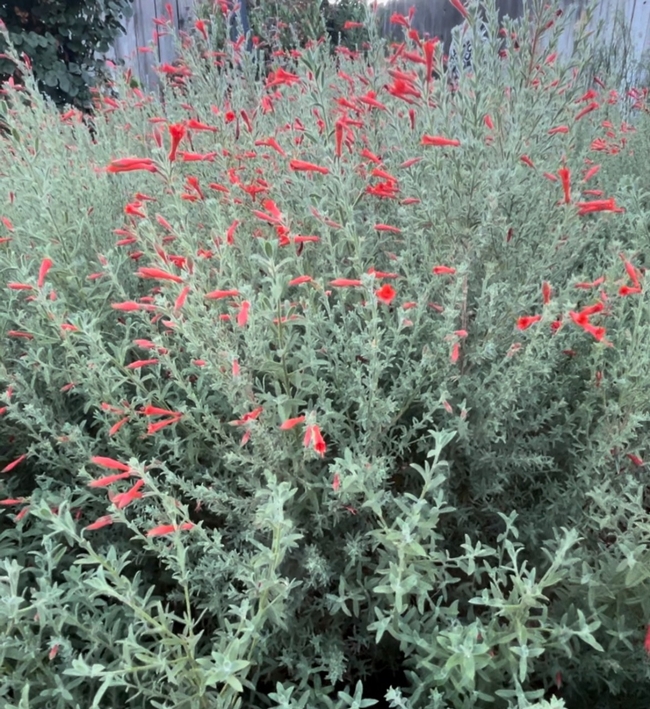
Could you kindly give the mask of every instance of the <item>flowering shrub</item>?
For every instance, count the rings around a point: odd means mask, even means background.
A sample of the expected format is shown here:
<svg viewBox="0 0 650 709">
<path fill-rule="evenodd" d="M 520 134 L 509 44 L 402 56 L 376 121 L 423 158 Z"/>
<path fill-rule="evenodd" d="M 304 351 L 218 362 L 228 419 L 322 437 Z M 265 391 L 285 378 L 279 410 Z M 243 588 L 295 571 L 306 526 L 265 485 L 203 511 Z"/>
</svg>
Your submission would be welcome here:
<svg viewBox="0 0 650 709">
<path fill-rule="evenodd" d="M 0 143 L 0 258 L 5 290 L 1 341 L 0 696 L 6 707 L 369 707 L 587 707 L 608 696 L 608 706 L 645 706 L 648 691 L 650 584 L 647 465 L 650 316 L 646 284 L 650 128 L 644 89 L 620 95 L 604 76 L 584 74 L 590 47 L 578 30 L 576 55 L 560 57 L 556 46 L 565 20 L 540 2 L 528 19 L 499 26 L 494 6 L 485 6 L 484 41 L 474 46 L 473 69 L 447 80 L 438 43 L 411 32 L 409 16 L 395 16 L 405 41 L 386 47 L 367 20 L 373 43 L 365 56 L 315 43 L 279 57 L 265 81 L 253 83 L 255 56 L 227 45 L 233 71 L 222 71 L 195 45 L 186 41 L 183 84 L 164 104 L 124 85 L 98 109 L 92 138 L 74 109 L 62 115 L 43 103 L 26 69 L 26 87 L 4 118 L 12 130 Z M 479 6 L 456 3 L 478 31 Z"/>
</svg>

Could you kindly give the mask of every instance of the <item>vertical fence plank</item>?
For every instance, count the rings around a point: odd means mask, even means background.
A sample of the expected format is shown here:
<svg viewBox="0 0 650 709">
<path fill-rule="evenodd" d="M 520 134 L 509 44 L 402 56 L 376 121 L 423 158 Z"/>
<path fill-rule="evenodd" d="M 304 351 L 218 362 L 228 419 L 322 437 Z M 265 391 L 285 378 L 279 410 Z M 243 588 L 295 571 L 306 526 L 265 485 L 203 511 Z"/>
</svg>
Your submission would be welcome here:
<svg viewBox="0 0 650 709">
<path fill-rule="evenodd" d="M 158 47 L 159 45 L 159 58 L 161 63 L 171 64 L 175 57 L 174 39 L 172 35 L 164 31 L 159 38 Z M 166 0 L 155 0 L 155 16 L 162 17 L 166 14 L 165 8 Z M 173 3 L 171 3 L 173 12 L 173 23 L 176 30 L 177 22 L 178 15 Z"/>
</svg>

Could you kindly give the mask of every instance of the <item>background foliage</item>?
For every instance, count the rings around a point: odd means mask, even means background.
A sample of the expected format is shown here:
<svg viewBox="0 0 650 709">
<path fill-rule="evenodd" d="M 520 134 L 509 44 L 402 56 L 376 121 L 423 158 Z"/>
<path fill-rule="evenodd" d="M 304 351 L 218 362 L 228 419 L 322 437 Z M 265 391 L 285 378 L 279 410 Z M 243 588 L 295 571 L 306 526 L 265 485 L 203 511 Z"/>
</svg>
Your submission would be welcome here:
<svg viewBox="0 0 650 709">
<path fill-rule="evenodd" d="M 39 88 L 59 105 L 67 103 L 88 109 L 91 105 L 89 88 L 104 77 L 104 62 L 94 54 L 107 52 L 114 39 L 123 29 L 119 17 L 130 17 L 132 0 L 49 0 L 41 2 L 30 0 L 13 0 L 0 5 L 0 18 L 6 26 L 10 40 L 19 52 L 25 54 L 30 60 Z M 11 76 L 20 81 L 15 64 L 5 57 L 0 57 L 0 80 L 4 81 Z M 0 52 L 5 53 L 7 48 L 6 40 L 0 36 Z"/>
<path fill-rule="evenodd" d="M 307 41 L 319 39 L 327 33 L 333 48 L 340 43 L 352 49 L 366 37 L 363 27 L 345 28 L 347 22 L 357 23 L 365 18 L 366 8 L 363 0 L 341 0 L 333 4 L 325 0 L 299 0 L 289 3 L 272 0 L 247 0 L 247 16 L 255 46 L 266 51 L 267 60 L 273 51 L 290 49 L 296 46 L 304 46 Z M 232 6 L 213 0 L 204 0 L 197 3 L 195 8 L 197 16 L 204 20 L 210 20 L 213 46 L 219 51 L 225 47 L 227 38 L 234 39 L 244 28 L 240 27 L 240 15 L 232 13 Z"/>
<path fill-rule="evenodd" d="M 650 686 L 644 637 L 650 612 L 648 477 L 650 303 L 645 285 L 650 219 L 650 122 L 643 88 L 621 96 L 605 74 L 593 79 L 591 44 L 578 32 L 574 56 L 556 56 L 563 20 L 540 1 L 523 20 L 499 22 L 494 5 L 485 6 L 485 41 L 476 46 L 473 68 L 447 78 L 437 44 L 430 76 L 423 40 L 404 29 L 404 48 L 388 48 L 369 17 L 367 57 L 315 43 L 273 57 L 272 75 L 255 83 L 258 57 L 225 44 L 226 61 L 217 68 L 200 41 L 184 43 L 185 81 L 161 103 L 120 82 L 117 99 L 104 100 L 91 137 L 74 110 L 62 116 L 46 103 L 18 55 L 28 102 L 13 101 L 2 117 L 12 130 L 0 140 L 0 269 L 7 294 L 0 315 L 0 441 L 0 699 L 7 708 L 130 707 L 326 709 L 377 706 L 417 709 L 521 708 L 646 707 Z M 471 5 L 468 24 L 479 31 L 479 5 Z"/>
</svg>

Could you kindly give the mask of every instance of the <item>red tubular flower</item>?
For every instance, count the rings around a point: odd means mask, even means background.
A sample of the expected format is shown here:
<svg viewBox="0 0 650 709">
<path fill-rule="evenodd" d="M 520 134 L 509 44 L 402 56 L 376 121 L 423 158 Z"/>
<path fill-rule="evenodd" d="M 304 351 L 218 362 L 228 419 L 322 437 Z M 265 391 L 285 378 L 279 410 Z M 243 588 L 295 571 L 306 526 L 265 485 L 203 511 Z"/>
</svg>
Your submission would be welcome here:
<svg viewBox="0 0 650 709">
<path fill-rule="evenodd" d="M 377 299 L 387 305 L 390 305 L 396 296 L 396 291 L 394 287 L 389 284 L 385 284 L 375 292 Z"/>
<path fill-rule="evenodd" d="M 157 167 L 153 160 L 149 158 L 139 158 L 125 158 L 113 160 L 106 168 L 106 172 L 113 173 L 136 171 L 143 170 L 151 172 L 157 172 Z"/>
<path fill-rule="evenodd" d="M 632 287 L 626 285 L 622 285 L 619 290 L 619 296 L 625 296 L 642 293 L 642 289 L 636 286 Z"/>
<path fill-rule="evenodd" d="M 361 280 L 340 278 L 330 281 L 330 285 L 337 287 L 358 287 L 362 285 Z"/>
<path fill-rule="evenodd" d="M 171 139 L 171 145 L 168 157 L 169 161 L 171 162 L 175 161 L 178 146 L 183 137 L 185 136 L 186 130 L 185 126 L 181 123 L 177 124 L 171 124 L 168 128 Z"/>
<path fill-rule="evenodd" d="M 110 485 L 114 483 L 128 478 L 132 476 L 132 472 L 130 471 L 118 473 L 93 480 L 88 483 L 88 487 L 94 488 L 105 487 Z"/>
<path fill-rule="evenodd" d="M 459 140 L 455 139 L 451 139 L 440 136 L 423 135 L 421 140 L 421 144 L 425 146 L 444 147 L 459 147 L 461 144 Z"/>
<path fill-rule="evenodd" d="M 186 122 L 186 128 L 192 130 L 197 131 L 201 131 L 216 132 L 219 130 L 214 126 L 209 125 L 192 118 Z"/>
<path fill-rule="evenodd" d="M 28 284 L 19 283 L 13 282 L 7 283 L 7 287 L 12 290 L 34 290 L 34 287 Z"/>
<path fill-rule="evenodd" d="M 389 232 L 399 234 L 403 233 L 400 231 L 402 230 L 397 227 L 385 224 L 375 224 L 374 226 L 375 230 L 383 232 Z"/>
<path fill-rule="evenodd" d="M 306 275 L 301 275 L 289 281 L 288 286 L 296 286 L 304 283 L 313 282 L 313 277 Z"/>
<path fill-rule="evenodd" d="M 313 445 L 314 450 L 322 457 L 324 457 L 326 450 L 326 444 L 319 427 L 314 424 L 312 433 Z"/>
<path fill-rule="evenodd" d="M 605 276 L 601 276 L 601 277 L 597 279 L 592 282 L 580 282 L 575 284 L 574 287 L 580 289 L 585 289 L 585 290 L 597 287 L 603 284 L 605 280 Z"/>
<path fill-rule="evenodd" d="M 536 315 L 534 316 L 523 316 L 518 319 L 517 324 L 517 328 L 522 331 L 527 329 L 534 324 L 540 321 L 542 317 L 541 315 Z"/>
<path fill-rule="evenodd" d="M 433 38 L 425 41 L 423 44 L 423 48 L 426 64 L 426 80 L 428 84 L 431 81 L 434 64 L 434 55 L 435 49 L 438 43 L 438 38 Z"/>
<path fill-rule="evenodd" d="M 455 342 L 452 347 L 450 358 L 451 363 L 454 364 L 458 361 L 460 354 L 460 344 L 459 342 Z"/>
<path fill-rule="evenodd" d="M 142 267 L 138 270 L 137 275 L 142 278 L 165 280 L 170 280 L 181 284 L 184 280 L 180 277 L 157 268 Z"/>
<path fill-rule="evenodd" d="M 177 298 L 176 298 L 174 306 L 174 310 L 177 312 L 182 308 L 185 302 L 190 291 L 190 286 L 185 286 L 181 291 Z"/>
<path fill-rule="evenodd" d="M 643 460 L 638 456 L 634 454 L 630 453 L 629 452 L 626 456 L 635 466 L 639 467 L 643 467 L 645 464 Z"/>
<path fill-rule="evenodd" d="M 246 424 L 251 421 L 256 420 L 260 416 L 264 409 L 260 406 L 252 411 L 245 414 L 240 419 L 229 422 L 229 425 L 236 426 L 242 426 Z"/>
<path fill-rule="evenodd" d="M 623 212 L 624 210 L 617 206 L 614 198 L 608 198 L 610 199 L 596 200 L 585 202 L 577 202 L 578 214 L 581 216 L 589 213 L 606 211 L 617 212 Z"/>
<path fill-rule="evenodd" d="M 462 4 L 461 0 L 449 0 L 454 7 L 466 20 L 469 16 L 467 8 Z"/>
<path fill-rule="evenodd" d="M 24 454 L 5 466 L 0 472 L 1 473 L 6 473 L 11 471 L 26 459 L 28 455 Z"/>
<path fill-rule="evenodd" d="M 322 166 L 309 162 L 300 160 L 291 160 L 289 164 L 290 169 L 296 171 L 306 171 L 317 172 L 321 174 L 328 174 L 330 170 L 326 167 Z"/>
<path fill-rule="evenodd" d="M 456 273 L 456 268 L 440 265 L 438 266 L 434 266 L 432 270 L 433 274 L 438 275 L 452 275 Z"/>
<path fill-rule="evenodd" d="M 44 284 L 46 276 L 53 264 L 52 260 L 48 258 L 43 258 L 39 271 L 37 286 L 38 288 L 42 288 Z"/>
<path fill-rule="evenodd" d="M 113 524 L 114 521 L 112 515 L 104 515 L 96 520 L 96 521 L 86 526 L 85 529 L 89 531 L 97 530 L 109 525 Z"/>
<path fill-rule="evenodd" d="M 237 317 L 237 323 L 239 327 L 243 327 L 247 324 L 249 315 L 250 305 L 250 301 L 244 300 L 241 304 Z"/>
<path fill-rule="evenodd" d="M 176 531 L 185 531 L 191 529 L 195 526 L 193 522 L 185 522 L 180 525 L 170 524 L 164 525 L 160 525 L 151 529 L 147 533 L 147 537 L 155 537 L 168 535 Z"/>
<path fill-rule="evenodd" d="M 392 24 L 401 25 L 409 29 L 410 25 L 407 17 L 396 12 L 391 15 L 389 22 Z"/>
<path fill-rule="evenodd" d="M 207 299 L 221 299 L 231 297 L 235 297 L 239 295 L 239 291 L 235 289 L 231 289 L 229 290 L 216 290 L 209 293 L 204 296 Z"/>
<path fill-rule="evenodd" d="M 136 482 L 134 486 L 125 492 L 110 496 L 109 498 L 113 504 L 115 504 L 118 509 L 122 509 L 129 505 L 132 502 L 143 497 L 143 495 L 139 490 L 144 486 L 145 482 L 142 478 Z"/>
<path fill-rule="evenodd" d="M 217 152 L 203 153 L 198 153 L 182 151 L 178 151 L 177 155 L 178 154 L 183 162 L 189 162 L 206 161 L 213 162 L 218 153 Z"/>
<path fill-rule="evenodd" d="M 621 259 L 623 260 L 626 271 L 635 288 L 636 287 L 639 288 L 640 284 L 639 277 L 637 271 L 630 261 L 626 259 L 624 255 L 620 254 Z"/>
<path fill-rule="evenodd" d="M 205 21 L 203 20 L 196 20 L 195 23 L 195 28 L 201 33 L 203 37 L 206 42 L 208 40 L 208 36 L 206 28 Z"/>
<path fill-rule="evenodd" d="M 551 284 L 546 281 L 542 282 L 542 287 L 543 305 L 547 305 L 550 303 L 552 291 Z"/>
<path fill-rule="evenodd" d="M 359 102 L 363 103 L 373 108 L 386 111 L 387 107 L 382 103 L 376 99 L 376 93 L 373 91 L 369 91 L 364 95 L 358 98 Z"/>
<path fill-rule="evenodd" d="M 271 148 L 280 154 L 281 156 L 286 157 L 286 154 L 275 138 L 271 137 L 264 139 L 259 139 L 255 141 L 255 145 L 259 147 L 267 147 Z"/>
<path fill-rule="evenodd" d="M 305 421 L 305 415 L 300 416 L 296 417 L 285 420 L 280 426 L 280 430 L 290 430 L 297 426 Z"/>
<path fill-rule="evenodd" d="M 338 119 L 335 124 L 335 154 L 337 158 L 340 158 L 342 154 L 342 149 L 344 130 L 344 124 L 342 120 Z"/>
<path fill-rule="evenodd" d="M 133 370 L 142 368 L 142 367 L 159 363 L 159 360 L 155 358 L 150 359 L 138 360 L 133 362 L 126 366 L 127 369 Z"/>
<path fill-rule="evenodd" d="M 268 76 L 266 83 L 266 88 L 270 88 L 286 84 L 289 85 L 300 82 L 300 78 L 298 75 L 288 72 L 281 68 L 278 68 L 275 72 L 271 71 Z"/>
<path fill-rule="evenodd" d="M 584 108 L 580 111 L 576 115 L 574 120 L 577 121 L 589 113 L 599 108 L 599 103 L 592 101 Z"/>
<path fill-rule="evenodd" d="M 318 425 L 314 424 L 307 426 L 302 444 L 306 447 L 312 445 L 313 449 L 322 457 L 325 455 L 326 449 L 326 444 L 322 436 L 320 429 Z"/>
<path fill-rule="evenodd" d="M 565 167 L 561 167 L 558 171 L 564 193 L 564 203 L 569 204 L 571 200 L 570 173 L 569 169 Z"/>
</svg>

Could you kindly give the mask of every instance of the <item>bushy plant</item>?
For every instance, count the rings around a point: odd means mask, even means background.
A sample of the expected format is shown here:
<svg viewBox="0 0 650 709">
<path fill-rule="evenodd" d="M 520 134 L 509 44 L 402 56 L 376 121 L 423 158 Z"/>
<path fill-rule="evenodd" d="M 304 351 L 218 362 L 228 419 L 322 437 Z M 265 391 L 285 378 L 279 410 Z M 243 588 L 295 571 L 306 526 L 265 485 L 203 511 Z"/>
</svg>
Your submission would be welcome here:
<svg viewBox="0 0 650 709">
<path fill-rule="evenodd" d="M 199 23 L 199 34 L 218 51 L 222 51 L 228 38 L 236 40 L 235 34 L 241 37 L 250 29 L 250 36 L 246 46 L 265 51 L 265 58 L 269 60 L 273 52 L 290 50 L 297 45 L 304 45 L 307 41 L 320 39 L 326 31 L 333 47 L 341 45 L 353 50 L 366 39 L 363 21 L 365 14 L 365 3 L 361 0 L 340 0 L 333 4 L 325 0 L 299 0 L 289 3 L 272 0 L 248 0 L 242 13 L 241 3 L 232 3 L 227 0 L 202 0 L 195 8 Z M 248 27 L 242 23 L 243 17 L 249 23 Z"/>
<path fill-rule="evenodd" d="M 85 0 L 48 0 L 41 2 L 30 0 L 15 0 L 0 6 L 0 19 L 8 30 L 0 38 L 0 79 L 3 83 L 10 77 L 21 83 L 22 75 L 11 58 L 5 55 L 9 42 L 27 58 L 27 71 L 32 71 L 40 89 L 60 106 L 68 104 L 87 110 L 91 108 L 91 88 L 105 78 L 104 62 L 97 53 L 107 53 L 114 39 L 123 30 L 122 17 L 130 17 L 132 0 L 91 1 Z"/>
<path fill-rule="evenodd" d="M 201 45 L 186 42 L 184 86 L 162 105 L 127 86 L 97 114 L 93 139 L 74 110 L 61 116 L 43 101 L 25 66 L 27 101 L 15 101 L 4 119 L 13 130 L 0 141 L 0 262 L 7 290 L 0 318 L 1 441 L 0 699 L 5 707 L 333 708 L 379 706 L 419 709 L 595 707 L 646 707 L 650 690 L 645 629 L 650 613 L 648 473 L 650 303 L 646 291 L 650 127 L 643 90 L 619 96 L 606 77 L 585 74 L 591 47 L 578 27 L 574 56 L 560 56 L 556 45 L 566 20 L 541 2 L 501 28 L 493 5 L 461 7 L 475 32 L 485 19 L 485 40 L 474 48 L 473 69 L 447 81 L 438 44 L 413 34 L 404 16 L 404 43 L 390 50 L 374 33 L 368 56 L 330 52 L 322 42 L 277 57 L 268 78 L 255 84 L 256 56 L 226 44 L 230 70 L 216 69 Z"/>
</svg>

